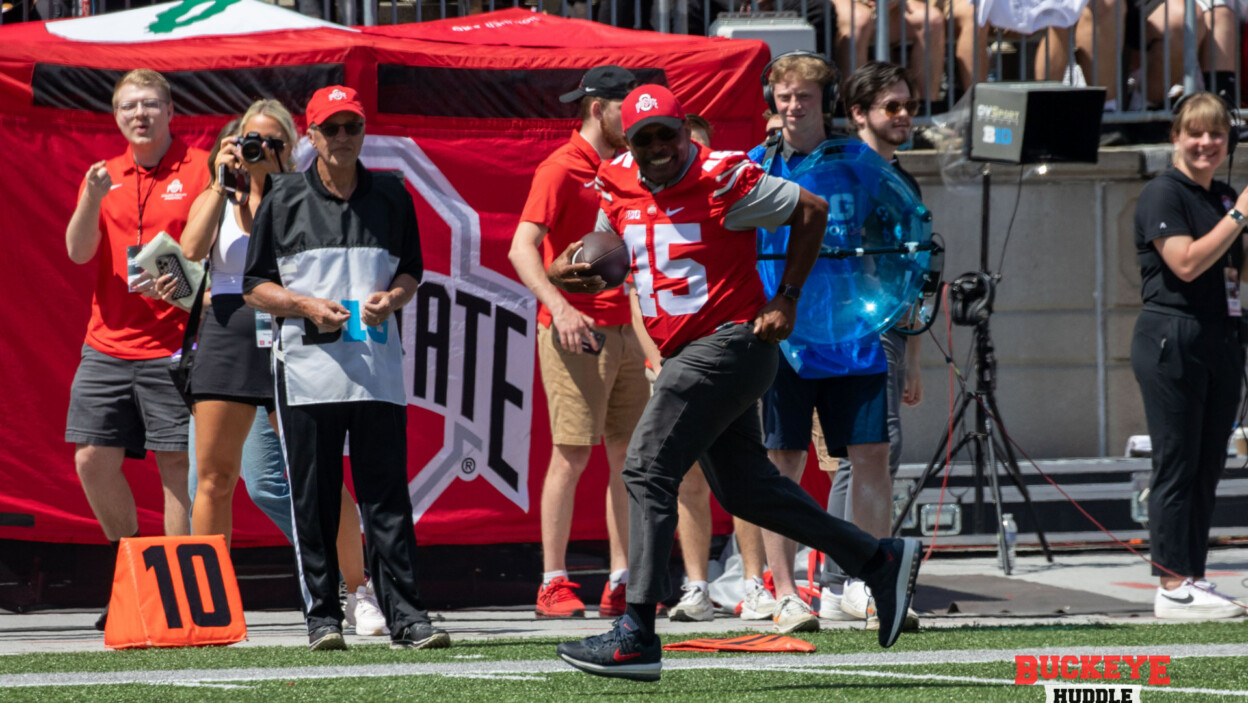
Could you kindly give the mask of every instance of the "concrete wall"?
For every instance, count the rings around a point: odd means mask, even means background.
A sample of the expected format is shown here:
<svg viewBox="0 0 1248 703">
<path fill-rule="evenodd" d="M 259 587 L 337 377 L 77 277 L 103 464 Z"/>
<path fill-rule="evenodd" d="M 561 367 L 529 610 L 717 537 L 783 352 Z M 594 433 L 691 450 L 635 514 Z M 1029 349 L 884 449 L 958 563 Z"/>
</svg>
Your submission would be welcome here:
<svg viewBox="0 0 1248 703">
<path fill-rule="evenodd" d="M 1006 232 L 1018 190 L 1020 167 L 992 165 L 990 248 L 990 271 L 1001 274 L 991 326 L 998 362 L 997 398 L 1005 428 L 1031 458 L 1082 457 L 1122 454 L 1128 435 L 1147 433 L 1139 393 L 1130 366 L 1130 338 L 1139 307 L 1139 276 L 1133 245 L 1133 215 L 1138 194 L 1151 175 L 1169 164 L 1169 146 L 1102 149 L 1097 165 L 1054 165 L 1043 176 L 1026 166 L 1013 229 L 1006 248 Z M 943 234 L 947 244 L 945 279 L 950 280 L 979 266 L 981 197 L 978 183 L 952 189 L 942 182 L 937 155 L 930 152 L 902 153 L 902 165 L 918 178 L 935 219 L 934 230 Z M 906 462 L 928 462 L 946 429 L 950 412 L 949 369 L 930 336 L 922 341 L 923 401 L 918 408 L 902 408 Z M 971 328 L 953 327 L 954 360 L 972 385 L 975 380 L 969 359 Z M 948 343 L 943 313 L 933 327 L 942 346 Z M 1248 168 L 1236 168 L 1231 183 L 1241 189 L 1248 178 Z"/>
</svg>

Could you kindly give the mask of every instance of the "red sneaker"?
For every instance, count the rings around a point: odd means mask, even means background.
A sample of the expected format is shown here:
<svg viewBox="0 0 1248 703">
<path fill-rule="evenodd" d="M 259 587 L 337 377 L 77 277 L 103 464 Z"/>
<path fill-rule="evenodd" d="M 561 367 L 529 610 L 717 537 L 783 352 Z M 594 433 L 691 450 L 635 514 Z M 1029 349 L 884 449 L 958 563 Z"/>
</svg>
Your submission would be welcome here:
<svg viewBox="0 0 1248 703">
<path fill-rule="evenodd" d="M 599 615 L 602 617 L 614 618 L 624 615 L 627 606 L 626 599 L 626 583 L 621 583 L 614 589 L 610 588 L 609 580 L 605 585 L 599 608 Z"/>
<path fill-rule="evenodd" d="M 538 618 L 561 618 L 584 617 L 585 611 L 584 603 L 576 596 L 574 589 L 579 588 L 579 584 L 570 581 L 565 577 L 560 576 L 553 579 L 549 584 L 539 588 L 535 612 Z"/>
</svg>

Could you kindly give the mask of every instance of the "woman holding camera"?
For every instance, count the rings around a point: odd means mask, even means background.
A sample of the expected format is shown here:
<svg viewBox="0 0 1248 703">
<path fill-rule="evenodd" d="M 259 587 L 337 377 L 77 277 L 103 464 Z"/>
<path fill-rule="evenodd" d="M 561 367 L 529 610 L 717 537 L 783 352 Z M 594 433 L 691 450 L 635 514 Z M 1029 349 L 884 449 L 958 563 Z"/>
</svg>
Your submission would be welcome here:
<svg viewBox="0 0 1248 703">
<path fill-rule="evenodd" d="M 1142 280 L 1143 308 L 1136 324 L 1131 349 L 1132 367 L 1141 389 L 1152 447 L 1152 472 L 1148 511 L 1153 573 L 1161 578 L 1153 607 L 1157 618 L 1186 619 L 1227 618 L 1245 613 L 1205 579 L 1208 544 L 1217 486 L 1227 460 L 1227 447 L 1239 404 L 1244 363 L 1239 286 L 1245 260 L 1245 215 L 1248 211 L 1248 190 L 1238 195 L 1225 183 L 1214 180 L 1215 170 L 1227 159 L 1231 116 L 1224 102 L 1212 93 L 1196 93 L 1180 102 L 1172 124 L 1173 166 L 1142 189 L 1135 212 L 1135 242 Z"/>
<path fill-rule="evenodd" d="M 209 158 L 213 179 L 192 205 L 181 243 L 184 255 L 193 261 L 210 257 L 212 276 L 211 296 L 202 321 L 190 386 L 195 401 L 192 425 L 193 469 L 197 476 L 192 514 L 193 534 L 221 534 L 231 541 L 233 494 L 246 460 L 248 487 L 255 501 L 291 540 L 290 492 L 277 434 L 270 354 L 272 327 L 267 317 L 242 303 L 242 281 L 252 219 L 260 204 L 268 175 L 293 170 L 292 150 L 298 135 L 289 112 L 277 100 L 258 100 L 237 122 L 237 130 L 225 130 Z M 344 485 L 337 551 L 348 594 L 347 619 L 360 635 L 387 635 L 384 618 L 367 584 L 359 528 L 359 513 L 351 496 Z M 257 418 L 256 407 L 268 410 L 267 423 Z"/>
</svg>

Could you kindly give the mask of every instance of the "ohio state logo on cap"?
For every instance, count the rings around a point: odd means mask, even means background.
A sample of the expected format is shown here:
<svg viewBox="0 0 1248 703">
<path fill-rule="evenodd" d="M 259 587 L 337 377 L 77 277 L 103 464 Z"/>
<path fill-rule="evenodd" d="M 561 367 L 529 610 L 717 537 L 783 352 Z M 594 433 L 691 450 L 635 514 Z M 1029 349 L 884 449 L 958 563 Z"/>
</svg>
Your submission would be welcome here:
<svg viewBox="0 0 1248 703">
<path fill-rule="evenodd" d="M 638 98 L 635 109 L 640 112 L 647 112 L 658 107 L 659 107 L 659 102 L 648 93 L 644 93 Z"/>
<path fill-rule="evenodd" d="M 335 89 L 326 97 L 330 101 L 337 101 L 346 100 L 347 96 L 345 92 Z"/>
<path fill-rule="evenodd" d="M 673 129 L 681 128 L 684 120 L 684 112 L 678 99 L 667 87 L 656 84 L 647 84 L 634 89 L 625 100 L 621 110 L 621 119 L 626 137 L 631 140 L 636 133 L 650 124 L 662 124 Z"/>
</svg>

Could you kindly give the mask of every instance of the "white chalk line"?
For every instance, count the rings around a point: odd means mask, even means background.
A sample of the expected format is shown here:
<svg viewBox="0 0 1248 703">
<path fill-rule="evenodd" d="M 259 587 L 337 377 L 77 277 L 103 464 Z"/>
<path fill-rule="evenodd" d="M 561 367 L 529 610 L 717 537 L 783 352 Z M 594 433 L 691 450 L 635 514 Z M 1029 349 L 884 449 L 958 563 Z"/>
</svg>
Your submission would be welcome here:
<svg viewBox="0 0 1248 703">
<path fill-rule="evenodd" d="M 541 680 L 544 675 L 570 672 L 569 666 L 553 658 L 546 660 L 481 662 L 483 661 L 274 668 L 260 667 L 229 669 L 143 670 L 9 674 L 0 676 L 0 688 L 143 684 L 150 685 L 225 685 L 246 682 L 340 678 L 366 678 L 428 675 L 526 680 Z M 700 658 L 669 658 L 663 663 L 666 670 L 726 669 L 767 671 L 790 670 L 812 673 L 846 674 L 845 670 L 832 667 L 861 666 L 970 664 L 1013 661 L 1015 656 L 1052 654 L 1069 655 L 1169 655 L 1172 659 L 1248 657 L 1248 644 L 1216 644 L 1208 645 L 1105 646 L 1016 650 L 954 650 L 915 652 L 884 652 L 841 654 L 791 654 L 720 656 Z M 1153 690 L 1248 696 L 1248 692 L 1160 687 L 1149 687 Z M 901 678 L 942 675 L 873 671 L 853 674 Z"/>
</svg>

